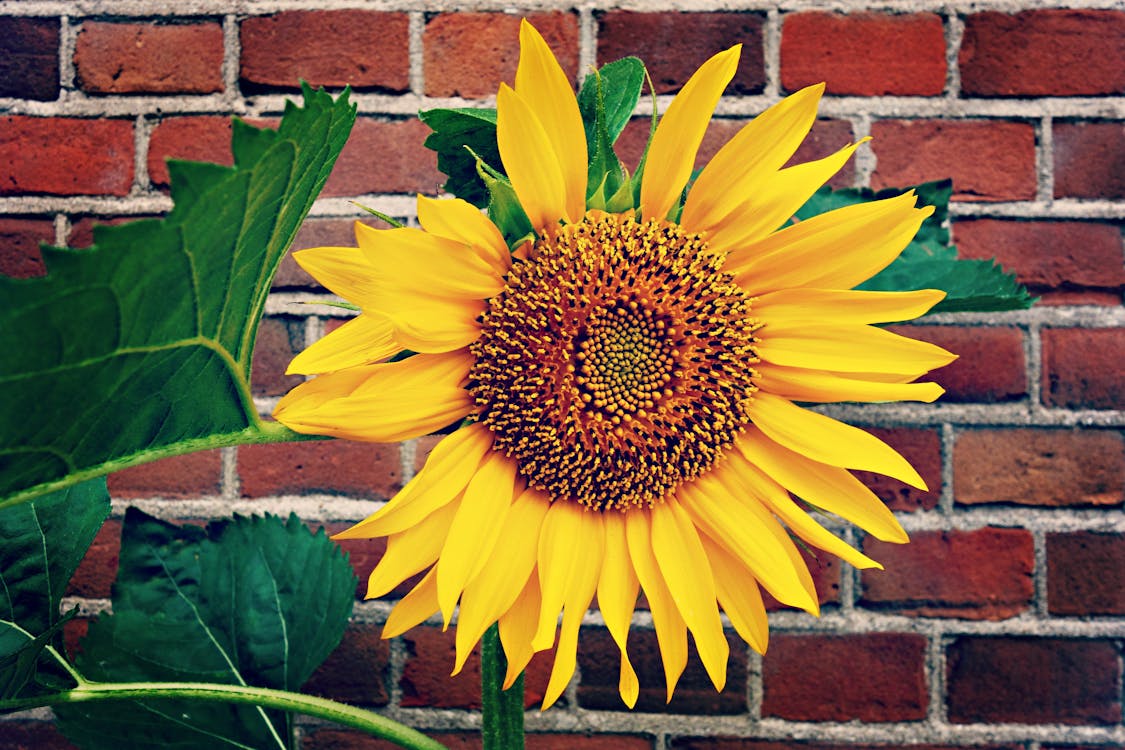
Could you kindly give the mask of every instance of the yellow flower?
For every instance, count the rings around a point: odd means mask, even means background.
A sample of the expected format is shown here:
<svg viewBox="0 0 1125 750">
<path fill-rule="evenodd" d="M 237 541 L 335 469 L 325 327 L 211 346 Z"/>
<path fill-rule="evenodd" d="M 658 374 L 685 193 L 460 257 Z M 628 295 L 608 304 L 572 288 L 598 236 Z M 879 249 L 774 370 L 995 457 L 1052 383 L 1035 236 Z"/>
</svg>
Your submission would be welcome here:
<svg viewBox="0 0 1125 750">
<path fill-rule="evenodd" d="M 916 207 L 914 194 L 844 208 L 778 229 L 844 163 L 858 143 L 818 161 L 783 168 L 814 122 L 822 86 L 809 87 L 775 105 L 735 135 L 698 176 L 674 222 L 709 117 L 737 66 L 737 46 L 708 59 L 671 103 L 651 140 L 637 210 L 616 214 L 587 209 L 587 145 L 573 88 L 541 36 L 525 21 L 514 89 L 502 84 L 497 97 L 497 137 L 504 168 L 537 235 L 513 256 L 496 226 L 466 201 L 418 198 L 419 228 L 357 229 L 358 248 L 317 248 L 296 254 L 300 263 L 325 286 L 361 307 L 361 314 L 296 357 L 290 371 L 318 375 L 281 399 L 275 416 L 294 430 L 369 441 L 401 441 L 455 425 L 436 447 L 422 471 L 380 511 L 339 536 L 349 538 L 388 537 L 386 554 L 370 576 L 368 596 L 381 596 L 415 573 L 428 572 L 391 613 L 383 636 L 395 636 L 440 611 L 447 624 L 458 606 L 456 672 L 489 626 L 497 620 L 512 682 L 533 654 L 559 643 L 543 707 L 555 702 L 574 672 L 579 625 L 595 594 L 608 629 L 621 649 L 620 695 L 633 706 L 639 687 L 625 647 L 638 592 L 646 595 L 661 650 L 669 699 L 687 660 L 688 630 L 715 688 L 723 688 L 729 653 L 719 609 L 753 649 L 766 650 L 767 621 L 759 586 L 786 604 L 818 613 L 814 584 L 791 535 L 864 569 L 880 565 L 819 526 L 804 510 L 810 505 L 857 524 L 879 539 L 905 543 L 906 535 L 891 513 L 849 470 L 873 470 L 924 489 L 924 481 L 902 457 L 875 436 L 794 404 L 800 402 L 935 400 L 942 388 L 913 380 L 954 359 L 942 349 L 871 325 L 919 317 L 944 296 L 938 291 L 891 293 L 851 291 L 896 258 L 932 209 Z M 384 362 L 407 349 L 416 355 Z"/>
</svg>

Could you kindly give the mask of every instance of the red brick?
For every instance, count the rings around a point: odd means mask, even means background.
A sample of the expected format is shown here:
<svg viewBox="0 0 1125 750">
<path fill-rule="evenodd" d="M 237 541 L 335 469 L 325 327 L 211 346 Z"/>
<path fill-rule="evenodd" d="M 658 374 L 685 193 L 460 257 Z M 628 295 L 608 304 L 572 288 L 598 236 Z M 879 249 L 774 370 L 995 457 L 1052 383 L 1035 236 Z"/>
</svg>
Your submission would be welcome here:
<svg viewBox="0 0 1125 750">
<path fill-rule="evenodd" d="M 238 464 L 242 495 L 248 497 L 292 494 L 327 493 L 369 498 L 388 498 L 400 489 L 400 448 L 398 444 L 364 443 L 339 440 L 328 440 L 261 445 L 243 446 L 238 449 Z"/>
<path fill-rule="evenodd" d="M 107 482 L 111 496 L 119 498 L 146 497 L 190 497 L 215 495 L 220 492 L 221 472 L 221 458 L 219 450 L 210 450 L 176 456 L 134 466 L 108 475 Z"/>
<path fill-rule="evenodd" d="M 1042 330 L 1043 364 L 1042 396 L 1044 405 L 1080 409 L 1125 409 L 1125 328 L 1106 328 L 1102 329 L 1046 329 Z"/>
<path fill-rule="evenodd" d="M 907 459 L 923 478 L 931 490 L 925 491 L 911 487 L 897 480 L 877 473 L 861 471 L 854 472 L 856 476 L 893 510 L 908 512 L 933 509 L 937 504 L 942 486 L 942 463 L 940 434 L 935 430 L 903 428 L 878 428 L 864 427 L 866 431 L 883 440 Z"/>
<path fill-rule="evenodd" d="M 221 26 L 214 22 L 184 24 L 120 23 L 85 21 L 77 37 L 74 60 L 78 87 L 88 92 L 107 94 L 138 93 L 210 93 L 222 91 L 223 32 Z"/>
<path fill-rule="evenodd" d="M 170 158 L 182 160 L 211 162 L 229 165 L 233 163 L 231 151 L 231 118 L 222 116 L 186 116 L 166 118 L 153 129 L 150 137 L 147 164 L 150 180 L 155 186 L 167 187 L 170 182 L 166 160 Z"/>
<path fill-rule="evenodd" d="M 1046 543 L 1047 555 L 1048 609 L 1052 615 L 1125 615 L 1125 534 L 1089 532 L 1048 533 Z"/>
<path fill-rule="evenodd" d="M 639 677 L 640 691 L 634 711 L 699 715 L 742 714 L 747 711 L 746 691 L 748 647 L 732 630 L 725 634 L 730 647 L 726 685 L 722 692 L 716 691 L 693 647 L 689 649 L 688 664 L 676 687 L 671 702 L 666 702 L 666 689 L 663 666 L 655 631 L 634 628 L 629 632 L 628 649 L 631 662 Z M 620 659 L 620 650 L 605 629 L 584 628 L 581 633 L 578 656 L 581 679 L 577 694 L 579 706 L 585 709 L 619 711 L 627 710 L 618 691 Z"/>
<path fill-rule="evenodd" d="M 877 167 L 872 176 L 872 186 L 877 189 L 909 186 L 944 177 L 953 177 L 954 200 L 1001 201 L 1034 198 L 1036 187 L 1034 130 L 1028 123 L 993 120 L 952 121 L 948 120 L 888 120 L 875 122 L 872 127 L 872 147 L 877 157 Z"/>
<path fill-rule="evenodd" d="M 1031 429 L 992 430 L 988 429 L 967 431 L 957 437 L 954 450 L 954 495 L 957 503 L 967 505 L 1002 503 L 1036 506 L 1109 506 L 1122 504 L 1125 481 L 1125 459 L 1122 454 L 1123 442 L 1120 433 L 1105 430 Z"/>
<path fill-rule="evenodd" d="M 0 195 L 14 195 L 24 193 L 40 193 L 60 195 L 105 194 L 122 196 L 128 193 L 133 181 L 133 124 L 131 120 L 14 116 L 0 117 Z"/>
<path fill-rule="evenodd" d="M 860 602 L 865 607 L 888 610 L 910 615 L 995 620 L 1011 617 L 1028 609 L 1034 595 L 1033 579 L 1034 557 L 1033 542 L 1030 533 L 1022 529 L 984 528 L 973 531 L 916 532 L 908 545 L 889 544 L 869 537 L 863 543 L 864 553 L 885 565 L 885 571 L 867 570 L 862 572 L 862 592 Z"/>
<path fill-rule="evenodd" d="M 525 736 L 526 750 L 651 750 L 654 741 L 652 737 L 618 734 L 564 734 L 528 732 Z M 396 744 L 352 731 L 328 728 L 319 729 L 308 735 L 302 746 L 303 750 L 397 750 L 400 746 Z M 426 731 L 425 734 L 450 750 L 481 750 L 480 732 L 463 732 L 455 733 Z"/>
<path fill-rule="evenodd" d="M 110 519 L 100 528 L 86 554 L 67 586 L 67 595 L 91 598 L 109 598 L 111 594 L 111 586 L 116 577 L 120 549 L 121 521 Z"/>
<path fill-rule="evenodd" d="M 47 218 L 12 217 L 0 217 L 0 274 L 20 278 L 43 276 L 46 272 L 40 249 L 40 243 L 54 244 L 55 238 L 54 221 Z"/>
<path fill-rule="evenodd" d="M 838 604 L 840 600 L 840 583 L 841 575 L 839 559 L 822 551 L 800 546 L 798 548 L 809 569 L 817 594 L 818 602 L 822 605 L 829 605 Z M 764 589 L 761 591 L 766 609 L 770 611 L 788 610 L 792 608 L 779 602 Z"/>
<path fill-rule="evenodd" d="M 859 635 L 777 635 L 772 638 L 769 649 L 763 660 L 762 717 L 778 717 L 792 720 L 881 722 L 919 720 L 925 717 L 928 700 L 923 666 L 926 644 L 925 636 L 907 633 L 874 633 Z"/>
<path fill-rule="evenodd" d="M 647 736 L 616 734 L 584 735 L 580 734 L 528 733 L 526 737 L 526 750 L 652 750 L 654 738 Z"/>
<path fill-rule="evenodd" d="M 59 56 L 60 22 L 58 18 L 14 17 L 0 17 L 0 97 L 12 97 L 46 101 L 57 99 L 60 91 Z"/>
<path fill-rule="evenodd" d="M 286 375 L 285 371 L 297 352 L 304 348 L 303 319 L 263 318 L 259 325 L 253 353 L 251 377 L 252 393 L 257 396 L 281 396 L 303 381 L 303 377 L 296 375 Z"/>
<path fill-rule="evenodd" d="M 416 193 L 437 194 L 446 177 L 437 170 L 436 153 L 424 147 L 423 143 L 431 131 L 428 127 L 415 118 L 393 121 L 359 118 L 322 193 L 325 196 L 347 196 L 371 193 Z"/>
<path fill-rule="evenodd" d="M 70 743 L 51 723 L 39 721 L 20 721 L 13 720 L 0 722 L 0 750 L 77 750 L 76 746 Z"/>
<path fill-rule="evenodd" d="M 455 632 L 453 627 L 443 633 L 440 627 L 418 626 L 403 635 L 408 654 L 400 682 L 402 690 L 401 707 L 415 707 L 480 709 L 480 648 L 479 643 L 457 676 L 449 676 L 455 664 Z M 554 658 L 554 649 L 535 654 L 525 671 L 525 707 L 529 708 L 541 702 L 548 682 Z M 555 705 L 565 705 L 565 698 Z"/>
<path fill-rule="evenodd" d="M 126 216 L 75 216 L 71 218 L 71 227 L 67 237 L 66 246 L 74 248 L 86 248 L 94 245 L 94 227 L 108 225 L 115 225 L 144 219 L 161 218 L 157 216 L 145 215 L 128 215 Z"/>
<path fill-rule="evenodd" d="M 846 14 L 807 12 L 789 14 L 784 17 L 780 50 L 782 87 L 790 92 L 822 81 L 827 83 L 827 93 L 869 96 L 894 95 L 940 95 L 944 89 L 946 77 L 945 43 L 941 17 L 933 13 L 901 14 L 864 13 Z"/>
<path fill-rule="evenodd" d="M 665 13 L 642 13 L 623 10 L 612 10 L 599 15 L 597 58 L 600 65 L 628 56 L 635 56 L 643 60 L 650 74 L 657 93 L 664 94 L 679 91 L 697 68 L 716 53 L 737 44 L 743 44 L 737 71 L 726 91 L 728 95 L 761 93 L 766 81 L 763 49 L 764 17 L 757 13 L 722 12 L 704 13 L 669 12 Z"/>
<path fill-rule="evenodd" d="M 489 97 L 496 94 L 500 82 L 513 83 L 519 55 L 519 28 L 521 16 L 503 13 L 473 12 L 439 13 L 428 21 L 423 33 L 423 51 L 426 95 L 444 97 L 458 96 L 473 99 Z M 575 80 L 578 70 L 578 23 L 574 13 L 558 12 L 528 13 L 524 16 L 542 34 L 570 80 Z"/>
<path fill-rule="evenodd" d="M 241 22 L 240 33 L 242 51 L 240 74 L 244 89 L 255 91 L 263 89 L 296 89 L 301 79 L 315 86 L 340 87 L 350 84 L 354 89 L 402 92 L 409 88 L 409 59 L 408 18 L 406 14 L 363 10 L 325 10 L 321 11 L 288 11 L 269 16 L 252 17 Z"/>
<path fill-rule="evenodd" d="M 1117 650 L 1112 642 L 1087 639 L 1004 637 L 963 637 L 951 644 L 947 651 L 948 714 L 953 723 L 1012 722 L 1035 724 L 1058 723 L 1071 725 L 1092 724 L 1117 724 L 1121 717 L 1120 683 L 1121 672 Z"/>
<path fill-rule="evenodd" d="M 990 403 L 1021 399 L 1027 395 L 1022 330 L 1011 327 L 914 326 L 892 326 L 893 331 L 909 337 L 931 342 L 959 355 L 959 359 L 922 379 L 936 381 L 947 390 L 941 397 L 941 402 L 983 402 Z"/>
<path fill-rule="evenodd" d="M 1114 122 L 1055 123 L 1053 137 L 1055 177 L 1054 194 L 1056 198 L 1069 197 L 1103 199 L 1125 199 L 1125 124 Z"/>
<path fill-rule="evenodd" d="M 959 60 L 963 93 L 973 96 L 1063 96 L 1125 93 L 1125 68 L 1118 63 L 1125 58 L 1125 12 L 1062 9 L 1027 11 L 1011 15 L 995 12 L 974 13 L 966 18 Z"/>
<path fill-rule="evenodd" d="M 359 539 L 343 539 L 334 541 L 347 556 L 358 579 L 356 594 L 357 599 L 365 599 L 370 575 L 386 551 L 387 541 L 386 537 Z M 423 571 L 403 581 L 393 589 L 377 599 L 383 600 L 397 600 L 408 594 L 426 573 Z M 347 529 L 355 524 L 340 522 L 326 523 L 327 533 L 331 536 Z"/>
<path fill-rule="evenodd" d="M 953 228 L 962 258 L 995 259 L 1007 270 L 1015 272 L 1018 280 L 1049 303 L 1061 297 L 1085 293 L 1092 299 L 1103 299 L 1102 304 L 1120 304 L 1122 291 L 1125 286 L 1125 268 L 1121 264 L 1122 240 L 1120 227 L 1109 223 L 1077 221 L 1015 221 L 995 219 L 958 220 Z"/>
<path fill-rule="evenodd" d="M 354 230 L 355 219 L 345 219 L 326 218 L 322 219 L 306 219 L 299 230 L 288 253 L 283 260 L 273 281 L 273 289 L 290 288 L 321 289 L 320 285 L 293 260 L 292 253 L 298 250 L 326 246 L 335 246 L 350 247 L 356 245 Z"/>
<path fill-rule="evenodd" d="M 387 705 L 389 701 L 388 687 L 390 651 L 389 642 L 380 638 L 381 627 L 364 623 L 352 623 L 345 632 L 340 644 L 317 669 L 307 682 L 302 686 L 302 692 L 352 704 L 382 706 Z"/>
<path fill-rule="evenodd" d="M 715 737 L 687 737 L 673 739 L 671 745 L 672 750 L 965 750 L 965 746 L 905 744 L 848 744 L 844 745 L 836 744 L 794 742 Z M 1023 750 L 1023 745 L 974 745 L 969 746 L 974 750 Z"/>
</svg>

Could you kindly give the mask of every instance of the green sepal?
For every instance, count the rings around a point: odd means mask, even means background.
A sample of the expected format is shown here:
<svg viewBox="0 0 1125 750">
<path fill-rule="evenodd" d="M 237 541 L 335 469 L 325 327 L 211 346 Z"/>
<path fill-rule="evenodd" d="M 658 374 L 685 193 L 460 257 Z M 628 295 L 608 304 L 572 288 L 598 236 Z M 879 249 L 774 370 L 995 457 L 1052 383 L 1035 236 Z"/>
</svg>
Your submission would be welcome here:
<svg viewBox="0 0 1125 750">
<path fill-rule="evenodd" d="M 639 99 L 645 71 L 640 59 L 630 57 L 613 62 L 593 71 L 586 79 L 577 98 L 584 125 L 587 143 L 588 161 L 587 205 L 591 208 L 607 210 L 611 201 L 621 204 L 620 188 L 629 179 L 614 150 L 614 143 L 626 125 Z"/>
<path fill-rule="evenodd" d="M 640 208 L 640 195 L 644 172 L 650 145 L 658 124 L 658 106 L 654 84 L 646 68 L 644 72 L 646 81 L 649 87 L 651 104 L 650 127 L 650 132 L 636 170 L 630 179 L 630 183 L 633 199 L 633 205 Z"/>
<path fill-rule="evenodd" d="M 373 208 L 364 205 L 356 201 L 349 201 L 351 203 L 367 213 L 381 220 L 394 228 L 401 228 L 407 225 L 390 216 Z"/>
<path fill-rule="evenodd" d="M 501 164 L 496 135 L 496 109 L 456 108 L 442 108 L 421 111 L 418 118 L 433 131 L 426 139 L 424 145 L 437 153 L 437 166 L 448 178 L 443 187 L 444 190 L 481 208 L 486 208 L 490 201 L 490 190 L 477 169 L 477 156 L 490 164 Z M 466 150 L 467 145 L 472 152 Z"/>
<path fill-rule="evenodd" d="M 500 230 L 509 248 L 514 250 L 527 239 L 536 236 L 530 221 L 521 205 L 511 184 L 506 178 L 487 166 L 482 159 L 477 159 L 476 166 L 479 177 L 486 186 L 489 194 L 488 209 L 489 218 Z"/>
</svg>

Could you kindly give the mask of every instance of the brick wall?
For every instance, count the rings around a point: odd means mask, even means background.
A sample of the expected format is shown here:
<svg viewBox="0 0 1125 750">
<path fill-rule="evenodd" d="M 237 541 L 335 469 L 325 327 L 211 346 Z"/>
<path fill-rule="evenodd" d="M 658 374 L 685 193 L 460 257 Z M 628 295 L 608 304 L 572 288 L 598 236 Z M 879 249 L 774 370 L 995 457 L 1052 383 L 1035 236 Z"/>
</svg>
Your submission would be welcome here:
<svg viewBox="0 0 1125 750">
<path fill-rule="evenodd" d="M 935 490 L 925 495 L 886 479 L 869 478 L 914 537 L 906 548 L 844 534 L 887 566 L 887 572 L 859 572 L 835 560 L 813 564 L 825 609 L 822 618 L 776 609 L 770 652 L 762 659 L 734 639 L 728 688 L 716 695 L 697 663 L 690 665 L 672 703 L 665 706 L 651 620 L 638 614 L 631 644 L 644 686 L 636 712 L 621 711 L 613 643 L 592 616 L 579 653 L 579 673 L 557 708 L 528 714 L 531 748 L 724 750 L 944 748 L 1047 750 L 1123 747 L 1121 639 L 1125 638 L 1125 411 L 1122 227 L 1125 212 L 1125 12 L 1111 0 L 1052 4 L 1030 0 L 833 1 L 659 0 L 619 9 L 606 0 L 574 6 L 539 0 L 527 10 L 572 74 L 628 53 L 648 61 L 663 105 L 707 55 L 737 41 L 745 44 L 740 68 L 704 146 L 711 151 L 744 120 L 807 82 L 828 81 L 828 96 L 803 157 L 817 156 L 867 134 L 875 137 L 837 182 L 879 187 L 953 176 L 955 237 L 966 257 L 997 257 L 1043 298 L 1031 312 L 935 316 L 915 332 L 963 355 L 937 377 L 950 391 L 939 405 L 832 406 L 833 415 L 872 427 L 910 458 Z M 436 105 L 489 103 L 498 81 L 514 73 L 517 21 L 497 0 L 465 0 L 456 6 L 418 0 L 96 1 L 0 1 L 0 271 L 24 277 L 43 272 L 36 243 L 89 244 L 91 224 L 168 210 L 166 156 L 228 161 L 229 114 L 274 121 L 299 77 L 333 88 L 351 83 L 361 114 L 350 143 L 296 245 L 349 244 L 353 197 L 390 215 L 412 219 L 414 191 L 434 194 L 442 181 L 413 113 Z M 294 511 L 336 529 L 371 512 L 418 468 L 431 440 L 401 445 L 299 444 L 232 449 L 166 460 L 111 476 L 116 519 L 130 502 L 167 518 L 204 518 L 239 511 Z M 391 601 L 360 603 L 345 642 L 311 683 L 315 692 L 370 706 L 436 734 L 454 748 L 473 747 L 479 697 L 473 670 L 451 681 L 452 638 L 427 625 L 387 644 L 377 638 Z M 296 381 L 282 373 L 290 356 L 341 322 L 339 311 L 299 304 L 324 293 L 288 259 L 276 281 L 256 351 L 254 389 L 263 413 Z M 105 608 L 114 569 L 119 521 L 104 528 L 69 593 L 89 611 Z M 0 748 L 68 748 L 39 711 L 0 723 Z M 383 748 L 335 728 L 305 725 L 305 748 Z M 347 545 L 362 576 L 382 552 L 377 543 Z M 539 659 L 529 668 L 529 703 L 542 694 L 546 665 Z M 643 131 L 626 130 L 621 150 L 636 156 Z"/>
</svg>

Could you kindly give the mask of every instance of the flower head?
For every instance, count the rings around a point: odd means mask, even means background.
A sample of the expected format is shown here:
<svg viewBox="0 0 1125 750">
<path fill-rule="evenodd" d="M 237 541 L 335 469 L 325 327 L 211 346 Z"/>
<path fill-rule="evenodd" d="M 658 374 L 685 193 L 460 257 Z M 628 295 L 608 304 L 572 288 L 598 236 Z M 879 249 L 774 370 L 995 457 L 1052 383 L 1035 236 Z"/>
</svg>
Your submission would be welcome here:
<svg viewBox="0 0 1125 750">
<path fill-rule="evenodd" d="M 879 565 L 817 524 L 805 510 L 811 506 L 858 524 L 880 540 L 907 541 L 891 512 L 848 470 L 874 470 L 924 489 L 922 478 L 900 455 L 872 435 L 801 407 L 796 402 L 934 400 L 942 388 L 916 379 L 954 358 L 942 349 L 872 326 L 919 317 L 943 297 L 940 291 L 881 293 L 852 290 L 894 260 L 929 214 L 911 194 L 841 209 L 785 226 L 796 210 L 848 160 L 856 144 L 815 162 L 784 167 L 812 125 L 823 86 L 812 86 L 775 105 L 736 134 L 700 173 L 680 205 L 707 122 L 738 61 L 737 46 L 710 58 L 675 97 L 651 139 L 636 207 L 616 212 L 588 208 L 587 149 L 582 120 L 570 83 L 540 35 L 525 21 L 514 89 L 502 84 L 497 97 L 497 137 L 504 168 L 534 234 L 512 254 L 499 228 L 466 201 L 418 198 L 419 228 L 375 230 L 357 223 L 358 248 L 318 248 L 297 253 L 297 260 L 327 287 L 361 307 L 361 314 L 296 357 L 290 371 L 317 375 L 281 400 L 275 416 L 294 430 L 364 440 L 399 441 L 453 426 L 420 471 L 384 508 L 340 536 L 388 538 L 386 554 L 370 576 L 368 596 L 380 596 L 419 571 L 426 574 L 387 619 L 385 637 L 402 632 L 440 611 L 447 624 L 458 606 L 456 670 L 491 623 L 498 622 L 512 682 L 535 652 L 558 646 L 544 705 L 555 702 L 574 671 L 579 624 L 594 597 L 621 652 L 620 695 L 632 706 L 640 688 L 625 646 L 638 593 L 647 597 L 661 650 L 669 698 L 686 662 L 688 630 L 716 688 L 724 685 L 728 652 L 720 610 L 753 649 L 766 649 L 767 625 L 760 588 L 789 605 L 818 612 L 816 592 L 793 537 L 865 569 Z"/>
</svg>

